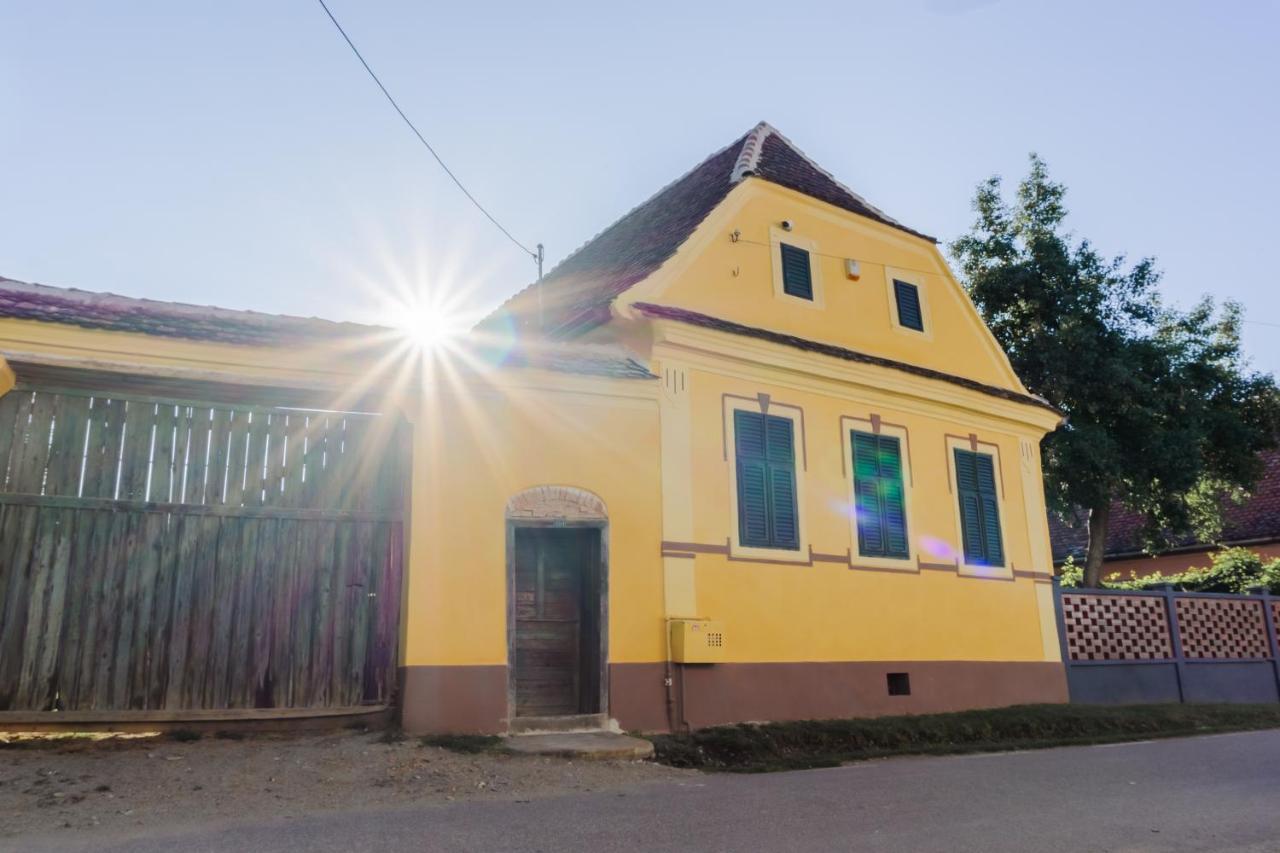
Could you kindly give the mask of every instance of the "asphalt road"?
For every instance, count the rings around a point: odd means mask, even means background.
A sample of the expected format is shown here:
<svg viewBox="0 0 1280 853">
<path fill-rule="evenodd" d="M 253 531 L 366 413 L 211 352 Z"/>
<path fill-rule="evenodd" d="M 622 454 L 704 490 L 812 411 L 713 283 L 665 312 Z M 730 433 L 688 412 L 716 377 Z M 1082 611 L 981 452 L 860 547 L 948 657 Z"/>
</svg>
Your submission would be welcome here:
<svg viewBox="0 0 1280 853">
<path fill-rule="evenodd" d="M 342 851 L 590 851 L 594 853 L 653 851 L 965 851 L 1280 851 L 1280 730 L 1179 740 L 958 757 L 894 759 L 825 770 L 750 776 L 706 776 L 679 783 L 658 783 L 621 792 L 575 795 L 525 802 L 478 801 L 407 809 L 328 814 L 283 821 L 224 826 L 126 840 L 94 839 L 79 849 L 64 838 L 47 846 L 17 840 L 14 850 L 176 851 Z"/>
</svg>

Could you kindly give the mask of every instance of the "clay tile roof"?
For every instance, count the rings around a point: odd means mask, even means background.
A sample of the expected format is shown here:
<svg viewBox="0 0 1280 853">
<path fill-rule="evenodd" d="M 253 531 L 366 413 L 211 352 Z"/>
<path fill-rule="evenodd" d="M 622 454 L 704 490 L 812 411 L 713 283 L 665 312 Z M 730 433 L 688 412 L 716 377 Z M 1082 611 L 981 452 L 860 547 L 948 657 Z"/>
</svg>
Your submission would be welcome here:
<svg viewBox="0 0 1280 853">
<path fill-rule="evenodd" d="M 385 335 L 390 330 L 376 326 L 161 301 L 22 282 L 0 277 L 0 317 L 68 324 L 89 328 L 246 345 L 278 344 L 311 339 L 326 339 Z"/>
<path fill-rule="evenodd" d="M 0 317 L 64 324 L 104 330 L 241 345 L 274 345 L 323 340 L 361 340 L 373 345 L 397 341 L 399 333 L 387 327 L 160 301 L 28 283 L 0 277 Z M 468 342 L 474 355 L 496 366 L 517 368 L 524 367 L 578 374 L 620 378 L 655 378 L 653 374 L 623 351 L 614 348 L 561 343 L 511 348 L 503 348 Z"/>
<path fill-rule="evenodd" d="M 772 330 L 751 326 L 685 309 L 636 301 L 634 308 L 647 317 L 672 321 L 756 339 L 841 360 L 881 367 L 959 386 L 990 396 L 1037 407 L 1060 414 L 1059 410 L 1043 398 L 996 386 L 941 371 Z"/>
<path fill-rule="evenodd" d="M 545 275 L 542 282 L 523 289 L 482 322 L 483 327 L 506 332 L 536 331 L 538 320 L 538 293 L 540 289 L 543 332 L 548 337 L 569 338 L 609 321 L 611 303 L 616 297 L 657 270 L 684 242 L 735 186 L 751 176 L 769 181 L 933 242 L 932 238 L 901 224 L 836 180 L 769 124 L 762 122 L 746 134 L 714 154 L 598 234 Z"/>
<path fill-rule="evenodd" d="M 1224 525 L 1221 539 L 1224 544 L 1251 542 L 1280 539 L 1280 449 L 1261 453 L 1265 466 L 1263 475 L 1247 501 L 1240 505 L 1228 504 L 1224 511 Z M 1144 516 L 1116 504 L 1112 508 L 1106 550 L 1108 556 L 1139 554 L 1143 548 Z M 1071 555 L 1080 558 L 1084 554 L 1087 543 L 1087 527 L 1082 513 L 1079 520 L 1064 521 L 1050 512 L 1049 525 L 1054 561 L 1060 561 Z M 1199 541 L 1192 535 L 1172 543 L 1174 548 L 1191 548 L 1213 544 Z"/>
</svg>

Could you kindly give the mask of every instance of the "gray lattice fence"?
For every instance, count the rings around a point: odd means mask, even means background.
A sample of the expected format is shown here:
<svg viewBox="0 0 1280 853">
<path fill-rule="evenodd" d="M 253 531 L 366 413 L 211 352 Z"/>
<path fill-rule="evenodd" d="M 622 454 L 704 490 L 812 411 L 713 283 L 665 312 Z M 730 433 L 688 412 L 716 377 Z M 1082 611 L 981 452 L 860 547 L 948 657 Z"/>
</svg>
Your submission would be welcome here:
<svg viewBox="0 0 1280 853">
<path fill-rule="evenodd" d="M 1060 589 L 1055 586 L 1060 640 L 1073 702 L 1097 703 L 1178 702 L 1280 702 L 1280 599 L 1266 594 L 1238 595 L 1175 592 L 1171 589 L 1129 591 Z"/>
</svg>

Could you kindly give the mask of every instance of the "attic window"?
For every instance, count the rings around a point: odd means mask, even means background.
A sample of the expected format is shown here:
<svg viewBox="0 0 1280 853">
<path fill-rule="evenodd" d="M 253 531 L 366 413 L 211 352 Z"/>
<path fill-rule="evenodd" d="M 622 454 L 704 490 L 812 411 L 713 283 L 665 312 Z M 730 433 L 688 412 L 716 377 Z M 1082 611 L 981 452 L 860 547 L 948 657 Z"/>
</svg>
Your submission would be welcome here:
<svg viewBox="0 0 1280 853">
<path fill-rule="evenodd" d="M 894 279 L 893 284 L 899 324 L 903 327 L 923 332 L 924 326 L 919 290 L 916 285 Z"/>
<path fill-rule="evenodd" d="M 780 243 L 783 290 L 787 295 L 811 301 L 813 300 L 813 285 L 809 251 L 784 243 Z"/>
</svg>

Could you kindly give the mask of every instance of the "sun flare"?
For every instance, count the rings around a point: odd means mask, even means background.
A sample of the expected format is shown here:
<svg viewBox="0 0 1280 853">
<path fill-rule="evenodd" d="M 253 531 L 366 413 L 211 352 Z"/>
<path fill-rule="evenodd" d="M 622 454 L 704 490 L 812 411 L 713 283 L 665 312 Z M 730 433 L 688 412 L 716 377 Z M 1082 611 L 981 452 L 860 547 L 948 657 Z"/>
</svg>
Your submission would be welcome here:
<svg viewBox="0 0 1280 853">
<path fill-rule="evenodd" d="M 437 305 L 427 305 L 408 311 L 397 320 L 397 324 L 411 343 L 422 350 L 435 350 L 449 345 L 465 333 L 467 324 L 460 316 Z"/>
</svg>

